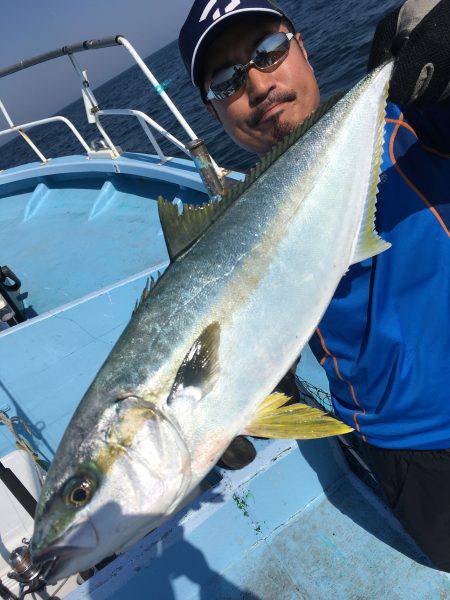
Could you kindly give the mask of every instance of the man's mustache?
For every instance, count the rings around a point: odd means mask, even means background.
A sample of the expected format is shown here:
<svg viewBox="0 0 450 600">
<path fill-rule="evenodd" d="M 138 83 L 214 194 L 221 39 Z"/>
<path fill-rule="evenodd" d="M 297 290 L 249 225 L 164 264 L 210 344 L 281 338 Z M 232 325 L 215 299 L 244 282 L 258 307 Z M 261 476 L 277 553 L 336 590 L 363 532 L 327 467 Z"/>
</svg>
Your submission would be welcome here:
<svg viewBox="0 0 450 600">
<path fill-rule="evenodd" d="M 274 106 L 281 103 L 286 102 L 291 102 L 297 100 L 297 95 L 295 91 L 292 90 L 290 91 L 275 93 L 270 96 L 263 101 L 259 106 L 255 108 L 247 123 L 251 127 L 256 127 L 262 119 L 267 111 Z"/>
</svg>

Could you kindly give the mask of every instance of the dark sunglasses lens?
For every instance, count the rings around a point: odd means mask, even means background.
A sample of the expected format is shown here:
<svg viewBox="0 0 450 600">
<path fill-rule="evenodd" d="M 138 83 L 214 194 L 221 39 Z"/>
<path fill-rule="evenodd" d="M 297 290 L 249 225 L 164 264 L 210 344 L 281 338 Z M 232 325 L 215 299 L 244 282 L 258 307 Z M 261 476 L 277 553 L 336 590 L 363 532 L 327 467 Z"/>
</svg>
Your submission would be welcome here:
<svg viewBox="0 0 450 600">
<path fill-rule="evenodd" d="M 210 89 L 218 99 L 224 99 L 229 97 L 241 88 L 245 80 L 245 69 L 241 66 L 235 65 L 235 66 L 224 69 L 215 74 L 210 84 Z"/>
<path fill-rule="evenodd" d="M 266 38 L 256 49 L 253 57 L 253 61 L 256 67 L 261 70 L 268 69 L 273 66 L 287 54 L 289 50 L 289 40 L 283 32 L 279 32 Z"/>
</svg>

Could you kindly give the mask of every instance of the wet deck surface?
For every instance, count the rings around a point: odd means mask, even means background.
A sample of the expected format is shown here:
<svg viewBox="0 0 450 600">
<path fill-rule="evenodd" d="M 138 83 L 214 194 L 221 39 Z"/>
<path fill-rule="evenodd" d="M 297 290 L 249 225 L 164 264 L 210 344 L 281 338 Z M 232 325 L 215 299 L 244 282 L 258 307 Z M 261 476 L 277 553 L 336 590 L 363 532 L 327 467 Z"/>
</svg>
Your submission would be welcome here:
<svg viewBox="0 0 450 600">
<path fill-rule="evenodd" d="M 198 498 L 171 521 L 151 534 L 72 594 L 70 598 L 179 600 L 200 599 L 271 599 L 311 598 L 436 600 L 450 598 L 450 576 L 433 570 L 409 538 L 379 500 L 350 473 L 332 442 L 318 440 L 298 443 L 257 441 L 258 455 L 256 461 L 242 471 L 223 474 L 222 481 Z M 149 260 L 147 268 L 119 284 L 85 297 L 81 303 L 42 316 L 0 336 L 0 407 L 19 416 L 31 427 L 31 443 L 51 460 L 64 429 L 84 392 L 128 321 L 135 301 L 155 266 Z M 108 185 L 102 196 L 109 201 L 104 205 L 92 196 L 86 204 L 85 216 L 96 206 L 106 209 L 95 213 L 100 220 L 107 219 L 109 206 L 124 198 Z M 51 206 L 52 192 L 45 192 L 46 202 L 32 202 L 28 220 L 23 220 L 25 203 L 19 217 L 31 227 Z M 0 432 L 0 455 L 15 447 L 12 438 L 3 428 Z M 303 360 L 304 378 L 321 386 L 314 378 L 314 368 L 309 369 L 306 352 Z M 83 295 L 78 287 L 71 296 Z"/>
<path fill-rule="evenodd" d="M 255 472 L 225 474 L 222 482 L 162 530 L 150 535 L 134 548 L 111 564 L 70 597 L 74 598 L 145 599 L 230 599 L 343 599 L 436 600 L 450 597 L 450 575 L 429 568 L 427 560 L 380 501 L 348 471 L 328 441 L 314 441 L 291 445 L 288 450 L 280 444 L 262 443 Z"/>
</svg>

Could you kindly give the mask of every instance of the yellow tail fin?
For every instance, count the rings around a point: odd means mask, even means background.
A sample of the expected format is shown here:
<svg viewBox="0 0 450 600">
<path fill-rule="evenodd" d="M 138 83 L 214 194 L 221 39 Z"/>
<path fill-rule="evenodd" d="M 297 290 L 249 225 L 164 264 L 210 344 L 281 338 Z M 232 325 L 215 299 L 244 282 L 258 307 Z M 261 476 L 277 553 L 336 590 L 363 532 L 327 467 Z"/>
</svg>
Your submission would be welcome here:
<svg viewBox="0 0 450 600">
<path fill-rule="evenodd" d="M 245 433 L 258 437 L 274 438 L 307 439 L 318 438 L 344 434 L 352 431 L 352 428 L 324 412 L 306 405 L 297 403 L 286 406 L 290 398 L 281 393 L 273 393 L 264 400 L 259 407 L 254 419 L 247 429 Z"/>
</svg>

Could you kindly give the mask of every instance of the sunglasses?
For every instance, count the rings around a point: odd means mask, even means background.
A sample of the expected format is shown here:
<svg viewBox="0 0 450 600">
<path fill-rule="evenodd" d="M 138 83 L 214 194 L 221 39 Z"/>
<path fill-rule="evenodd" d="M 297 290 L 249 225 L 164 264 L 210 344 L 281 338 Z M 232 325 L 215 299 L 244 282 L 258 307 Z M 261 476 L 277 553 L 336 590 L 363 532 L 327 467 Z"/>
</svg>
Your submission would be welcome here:
<svg viewBox="0 0 450 600">
<path fill-rule="evenodd" d="M 249 68 L 253 66 L 260 71 L 267 71 L 277 65 L 289 54 L 290 42 L 294 36 L 294 33 L 278 32 L 268 36 L 257 46 L 252 54 L 251 59 L 246 65 L 238 64 L 222 69 L 215 73 L 212 79 L 206 96 L 207 100 L 223 100 L 230 97 L 240 90 L 246 83 Z"/>
</svg>

